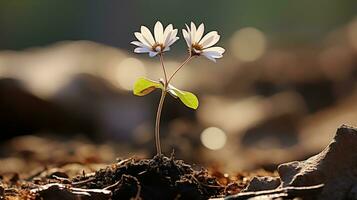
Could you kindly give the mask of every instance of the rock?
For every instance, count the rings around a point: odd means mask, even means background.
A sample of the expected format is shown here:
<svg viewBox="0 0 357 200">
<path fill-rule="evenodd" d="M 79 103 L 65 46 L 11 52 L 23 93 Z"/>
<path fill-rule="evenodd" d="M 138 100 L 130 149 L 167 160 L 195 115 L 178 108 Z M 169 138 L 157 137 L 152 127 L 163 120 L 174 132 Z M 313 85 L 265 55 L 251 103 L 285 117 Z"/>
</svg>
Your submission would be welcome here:
<svg viewBox="0 0 357 200">
<path fill-rule="evenodd" d="M 278 167 L 278 172 L 280 177 L 281 183 L 279 187 L 274 187 L 278 182 L 279 178 L 265 177 L 254 177 L 246 189 L 241 193 L 224 198 L 224 200 L 257 199 L 285 199 L 298 198 L 316 200 L 314 199 L 325 200 L 357 200 L 357 129 L 349 126 L 343 125 L 338 130 L 333 140 L 322 152 L 303 161 L 295 161 L 283 164 Z"/>
<path fill-rule="evenodd" d="M 357 186 L 357 129 L 343 125 L 338 130 L 332 142 L 320 153 L 304 161 L 296 161 L 283 164 L 278 167 L 278 172 L 282 181 L 282 187 L 295 186 L 297 187 L 302 186 L 308 186 L 321 184 L 325 185 L 318 199 L 333 200 L 346 199 L 351 189 Z"/>
<path fill-rule="evenodd" d="M 245 192 L 249 192 L 267 190 L 272 190 L 278 187 L 281 183 L 280 178 L 276 177 L 254 177 L 250 182 L 248 186 L 242 191 Z"/>
</svg>

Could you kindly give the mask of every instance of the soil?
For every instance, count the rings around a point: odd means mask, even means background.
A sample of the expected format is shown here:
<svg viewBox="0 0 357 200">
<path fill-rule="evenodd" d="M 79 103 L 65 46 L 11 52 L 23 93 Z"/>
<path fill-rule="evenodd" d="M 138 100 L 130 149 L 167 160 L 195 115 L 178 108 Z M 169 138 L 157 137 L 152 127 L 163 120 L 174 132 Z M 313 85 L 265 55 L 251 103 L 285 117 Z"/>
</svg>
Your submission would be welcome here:
<svg viewBox="0 0 357 200">
<path fill-rule="evenodd" d="M 136 158 L 118 159 L 115 163 L 102 168 L 91 173 L 80 172 L 81 167 L 77 164 L 69 163 L 60 167 L 54 167 L 46 168 L 26 178 L 19 178 L 26 176 L 16 173 L 2 177 L 0 188 L 0 199 L 26 199 L 61 200 L 92 199 L 104 200 L 111 199 L 115 200 L 132 199 L 189 199 L 195 200 L 206 199 L 225 196 L 239 193 L 242 189 L 246 187 L 249 181 L 254 175 L 261 174 L 267 175 L 269 172 L 261 171 L 253 174 L 247 173 L 241 173 L 234 176 L 229 176 L 213 168 L 209 170 L 202 168 L 197 169 L 187 164 L 171 155 L 170 157 L 162 156 L 156 156 L 151 159 L 142 159 Z M 70 177 L 73 172 L 68 172 L 67 168 L 76 168 L 77 175 Z M 82 167 L 92 168 L 88 163 Z"/>
<path fill-rule="evenodd" d="M 156 156 L 152 159 L 145 159 L 141 160 L 129 159 L 121 160 L 117 163 L 104 169 L 98 171 L 92 176 L 78 176 L 73 180 L 72 185 L 80 185 L 81 188 L 95 189 L 96 188 L 106 188 L 112 191 L 113 199 L 127 199 L 140 197 L 144 199 L 207 199 L 210 197 L 222 195 L 224 191 L 225 187 L 219 183 L 215 177 L 209 176 L 207 170 L 194 170 L 191 166 L 184 163 L 183 161 L 174 159 L 174 157 Z"/>
<path fill-rule="evenodd" d="M 357 178 L 356 174 L 357 142 L 357 129 L 344 125 L 337 129 L 335 136 L 329 145 L 319 153 L 303 161 L 295 161 L 278 165 L 278 177 L 268 173 L 242 173 L 235 176 L 230 176 L 212 168 L 208 170 L 191 166 L 175 158 L 173 153 L 170 158 L 162 155 L 155 156 L 151 159 L 141 159 L 131 158 L 118 160 L 113 164 L 109 165 L 92 166 L 90 162 L 81 164 L 69 163 L 59 166 L 46 168 L 25 178 L 24 174 L 15 173 L 1 177 L 0 186 L 0 199 L 63 200 L 102 200 L 143 199 L 147 200 L 174 199 L 182 199 L 199 200 L 203 199 L 230 200 L 266 199 L 271 200 L 284 199 L 288 200 L 297 198 L 307 200 L 348 200 L 357 200 Z M 8 159 L 5 163 L 14 167 L 20 162 Z M 84 169 L 94 169 L 88 171 Z"/>
</svg>

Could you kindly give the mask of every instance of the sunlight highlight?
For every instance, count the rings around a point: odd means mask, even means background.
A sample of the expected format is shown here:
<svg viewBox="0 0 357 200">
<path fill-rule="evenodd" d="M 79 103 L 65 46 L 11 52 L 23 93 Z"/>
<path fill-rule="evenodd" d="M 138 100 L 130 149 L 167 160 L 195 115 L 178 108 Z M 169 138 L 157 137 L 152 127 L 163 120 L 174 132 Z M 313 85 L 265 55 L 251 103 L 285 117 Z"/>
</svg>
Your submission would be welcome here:
<svg viewBox="0 0 357 200">
<path fill-rule="evenodd" d="M 222 130 L 216 127 L 210 127 L 206 129 L 201 133 L 201 137 L 200 138 L 203 145 L 207 148 L 213 150 L 217 150 L 222 148 L 225 146 L 227 138 L 226 133 Z"/>
<path fill-rule="evenodd" d="M 266 47 L 266 38 L 263 32 L 255 28 L 251 27 L 247 27 L 239 30 L 234 34 L 231 41 L 231 45 L 232 51 L 235 57 L 242 61 L 247 62 L 249 62 L 254 61 L 258 59 L 265 53 Z"/>
<path fill-rule="evenodd" d="M 2 65 L 1 64 L 1 59 L 0 61 L 0 77 L 6 77 L 7 75 L 7 69 Z"/>
<path fill-rule="evenodd" d="M 35 65 L 35 62 L 26 69 L 22 68 L 21 70 L 17 69 L 16 73 L 14 70 L 10 72 L 15 78 L 22 80 L 30 91 L 36 95 L 42 98 L 48 98 L 54 95 L 62 88 L 72 79 L 74 74 L 78 73 L 79 69 L 73 67 L 69 65 L 66 66 L 59 62 L 54 61 L 50 67 L 46 64 L 42 64 Z"/>
<path fill-rule="evenodd" d="M 356 19 L 352 21 L 349 25 L 347 30 L 348 38 L 349 39 L 352 46 L 357 50 L 357 17 Z"/>
<path fill-rule="evenodd" d="M 131 91 L 137 77 L 144 76 L 146 75 L 146 69 L 144 66 L 143 62 L 135 58 L 127 58 L 123 60 L 122 60 L 116 68 L 114 74 L 115 72 L 115 77 L 118 84 L 120 88 L 129 91 L 130 89 Z"/>
</svg>

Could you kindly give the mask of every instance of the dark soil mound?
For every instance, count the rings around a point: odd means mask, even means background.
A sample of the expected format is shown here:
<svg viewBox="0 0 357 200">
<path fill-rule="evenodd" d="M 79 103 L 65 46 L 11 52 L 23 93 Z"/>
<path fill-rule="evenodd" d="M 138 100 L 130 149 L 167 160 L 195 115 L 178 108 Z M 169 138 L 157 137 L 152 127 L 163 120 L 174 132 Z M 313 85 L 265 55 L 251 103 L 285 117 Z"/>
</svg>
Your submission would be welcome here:
<svg viewBox="0 0 357 200">
<path fill-rule="evenodd" d="M 192 200 L 199 199 L 207 199 L 223 193 L 224 187 L 218 183 L 217 179 L 208 175 L 207 171 L 203 169 L 199 170 L 195 170 L 189 165 L 180 160 L 176 160 L 172 157 L 170 158 L 162 156 L 156 156 L 152 159 L 140 159 L 142 160 L 129 159 L 121 160 L 117 163 L 105 169 L 100 170 L 91 176 L 79 176 L 74 179 L 72 185 L 78 187 L 91 189 L 100 188 L 104 188 L 112 191 L 112 199 L 119 200 L 134 198 L 151 199 L 188 199 Z"/>
</svg>

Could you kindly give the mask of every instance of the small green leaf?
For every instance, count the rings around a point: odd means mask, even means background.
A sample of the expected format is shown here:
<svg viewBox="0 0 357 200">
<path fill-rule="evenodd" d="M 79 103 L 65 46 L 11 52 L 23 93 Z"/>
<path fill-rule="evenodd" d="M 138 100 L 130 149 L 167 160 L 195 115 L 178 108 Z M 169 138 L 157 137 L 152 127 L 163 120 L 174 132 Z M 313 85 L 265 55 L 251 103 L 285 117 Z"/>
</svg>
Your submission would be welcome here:
<svg viewBox="0 0 357 200">
<path fill-rule="evenodd" d="M 144 96 L 150 93 L 156 89 L 157 88 L 163 89 L 163 88 L 162 84 L 156 81 L 151 80 L 146 78 L 141 77 L 135 82 L 133 91 L 134 95 L 140 96 Z"/>
<path fill-rule="evenodd" d="M 199 104 L 198 98 L 192 93 L 190 92 L 180 90 L 176 88 L 170 84 L 168 87 L 168 91 L 171 95 L 175 97 L 175 96 L 179 98 L 180 99 L 182 103 L 188 107 L 193 109 L 197 109 Z"/>
<path fill-rule="evenodd" d="M 168 93 L 173 97 L 176 99 L 178 98 L 178 96 L 176 92 L 172 89 L 168 89 Z M 169 87 L 170 87 L 170 86 L 169 85 Z"/>
</svg>

